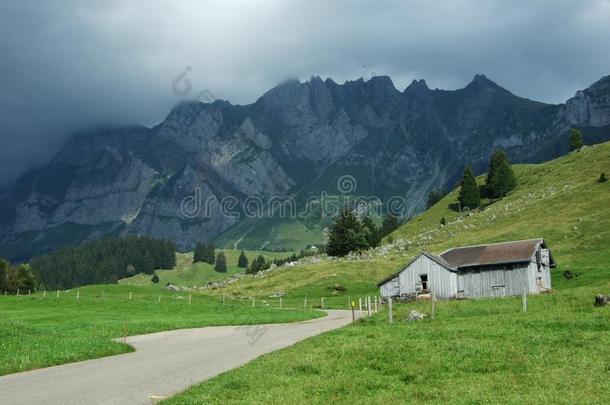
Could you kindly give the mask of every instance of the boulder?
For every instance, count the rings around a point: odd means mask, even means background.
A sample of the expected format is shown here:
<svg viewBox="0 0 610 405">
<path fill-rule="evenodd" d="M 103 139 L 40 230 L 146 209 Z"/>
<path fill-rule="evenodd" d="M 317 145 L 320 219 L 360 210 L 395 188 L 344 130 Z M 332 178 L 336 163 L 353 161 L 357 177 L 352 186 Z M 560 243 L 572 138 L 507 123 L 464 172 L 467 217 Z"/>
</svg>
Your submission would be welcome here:
<svg viewBox="0 0 610 405">
<path fill-rule="evenodd" d="M 599 307 L 610 305 L 610 297 L 609 295 L 597 294 L 595 298 L 594 306 Z"/>
<path fill-rule="evenodd" d="M 405 321 L 408 322 L 420 321 L 423 320 L 426 315 L 422 313 L 415 310 L 413 310 L 405 317 Z"/>
</svg>

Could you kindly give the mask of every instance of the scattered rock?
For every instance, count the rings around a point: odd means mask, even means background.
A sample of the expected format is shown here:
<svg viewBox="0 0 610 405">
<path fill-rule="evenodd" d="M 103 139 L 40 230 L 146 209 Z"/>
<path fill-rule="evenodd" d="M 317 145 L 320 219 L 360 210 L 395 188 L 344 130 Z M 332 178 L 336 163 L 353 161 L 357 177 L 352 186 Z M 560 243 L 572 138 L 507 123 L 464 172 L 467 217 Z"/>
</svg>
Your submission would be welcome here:
<svg viewBox="0 0 610 405">
<path fill-rule="evenodd" d="M 276 292 L 270 295 L 269 294 L 269 298 L 277 298 L 284 297 L 286 295 L 285 291 L 281 290 L 281 291 Z"/>
<path fill-rule="evenodd" d="M 173 292 L 180 291 L 181 291 L 181 288 L 174 285 L 170 283 L 168 283 L 165 288 L 166 290 L 171 291 L 175 291 Z"/>
<path fill-rule="evenodd" d="M 422 313 L 415 310 L 413 310 L 406 316 L 405 320 L 406 322 L 410 322 L 419 321 L 423 320 L 426 315 Z"/>
<path fill-rule="evenodd" d="M 595 301 L 594 306 L 599 307 L 610 305 L 610 296 L 601 294 L 597 294 L 595 298 Z"/>
</svg>

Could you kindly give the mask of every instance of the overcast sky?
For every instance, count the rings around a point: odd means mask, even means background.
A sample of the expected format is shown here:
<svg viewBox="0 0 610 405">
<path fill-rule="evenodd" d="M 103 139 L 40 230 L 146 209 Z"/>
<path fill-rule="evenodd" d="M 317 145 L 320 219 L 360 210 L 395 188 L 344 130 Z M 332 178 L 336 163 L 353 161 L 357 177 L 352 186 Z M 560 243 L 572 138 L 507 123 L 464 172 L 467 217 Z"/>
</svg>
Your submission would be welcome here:
<svg viewBox="0 0 610 405">
<path fill-rule="evenodd" d="M 250 103 L 274 85 L 292 76 L 304 80 L 314 75 L 341 81 L 374 75 L 389 75 L 401 91 L 413 78 L 425 78 L 430 87 L 453 89 L 462 87 L 480 72 L 520 96 L 557 104 L 610 72 L 610 0 L 485 1 L 481 0 L 446 1 L 266 0 L 191 0 L 181 1 L 135 0 L 76 1 L 2 0 L 0 7 L 0 185 L 6 185 L 25 170 L 49 159 L 73 131 L 105 124 L 141 123 L 150 127 L 163 119 L 173 104 L 206 90 L 216 97 L 240 104 Z M 184 81 L 173 92 L 171 83 L 183 71 L 193 87 L 188 95 L 182 96 Z"/>
</svg>

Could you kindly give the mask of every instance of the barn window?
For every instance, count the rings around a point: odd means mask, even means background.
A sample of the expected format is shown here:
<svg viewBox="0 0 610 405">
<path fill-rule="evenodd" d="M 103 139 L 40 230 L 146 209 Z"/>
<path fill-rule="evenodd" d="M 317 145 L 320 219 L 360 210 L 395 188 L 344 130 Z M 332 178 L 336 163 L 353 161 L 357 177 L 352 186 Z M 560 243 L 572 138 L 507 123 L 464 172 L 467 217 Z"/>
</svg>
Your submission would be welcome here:
<svg viewBox="0 0 610 405">
<path fill-rule="evenodd" d="M 427 274 L 422 274 L 419 276 L 420 278 L 421 287 L 423 291 L 427 291 L 428 289 L 428 278 Z"/>
</svg>

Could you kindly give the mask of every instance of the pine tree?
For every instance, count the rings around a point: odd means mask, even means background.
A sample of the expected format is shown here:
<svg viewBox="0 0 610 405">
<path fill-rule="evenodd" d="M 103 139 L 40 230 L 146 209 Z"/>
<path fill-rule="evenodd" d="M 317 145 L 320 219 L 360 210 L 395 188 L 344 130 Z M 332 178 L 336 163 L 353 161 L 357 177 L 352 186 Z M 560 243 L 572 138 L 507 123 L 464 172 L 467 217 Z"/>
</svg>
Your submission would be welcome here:
<svg viewBox="0 0 610 405">
<path fill-rule="evenodd" d="M 214 270 L 217 272 L 226 273 L 227 271 L 226 257 L 223 251 L 220 251 L 216 257 Z"/>
<path fill-rule="evenodd" d="M 467 165 L 464 171 L 464 176 L 461 182 L 461 187 L 459 193 L 458 200 L 462 208 L 467 208 L 474 209 L 480 207 L 480 195 L 477 183 L 471 167 Z"/>
<path fill-rule="evenodd" d="M 400 226 L 400 222 L 398 218 L 392 215 L 386 215 L 383 220 L 382 226 L 380 232 L 380 237 L 384 237 L 388 235 L 395 230 Z"/>
<path fill-rule="evenodd" d="M 156 272 L 151 279 L 151 282 L 156 284 L 157 283 L 159 282 L 159 278 L 156 274 Z"/>
<path fill-rule="evenodd" d="M 582 133 L 580 130 L 576 128 L 572 128 L 570 132 L 569 145 L 570 151 L 579 151 L 583 146 Z"/>
<path fill-rule="evenodd" d="M 194 253 L 193 259 L 193 263 L 203 262 L 205 257 L 205 246 L 202 242 L 198 242 L 195 248 Z"/>
<path fill-rule="evenodd" d="M 6 283 L 7 276 L 7 272 L 10 265 L 8 262 L 3 259 L 0 259 L 0 293 L 6 290 L 7 288 L 7 281 Z"/>
<path fill-rule="evenodd" d="M 238 259 L 238 264 L 236 265 L 240 268 L 247 268 L 248 266 L 248 261 L 247 256 L 246 256 L 244 251 L 242 250 L 241 249 L 240 255 Z"/>
<path fill-rule="evenodd" d="M 203 257 L 203 262 L 209 263 L 210 264 L 214 264 L 215 262 L 216 255 L 215 250 L 215 248 L 213 244 L 210 243 L 205 245 Z"/>
<path fill-rule="evenodd" d="M 441 200 L 447 195 L 447 193 L 444 189 L 440 189 L 434 190 L 429 193 L 428 196 L 426 203 L 426 209 L 429 209 Z"/>
<path fill-rule="evenodd" d="M 331 228 L 329 235 L 329 240 L 327 248 L 327 253 L 331 256 L 345 256 L 350 252 L 364 249 L 367 247 L 366 232 L 361 223 L 352 210 L 348 209 L 343 209 L 340 215 Z"/>
<path fill-rule="evenodd" d="M 366 237 L 368 248 L 375 248 L 380 244 L 381 240 L 381 236 L 380 231 L 373 222 L 372 218 L 365 216 L 362 220 L 362 224 L 366 233 Z"/>
<path fill-rule="evenodd" d="M 255 274 L 262 270 L 263 270 L 269 267 L 265 259 L 262 255 L 259 255 L 252 263 L 246 273 L 249 274 Z"/>
<path fill-rule="evenodd" d="M 505 196 L 516 187 L 516 178 L 505 153 L 501 149 L 492 154 L 489 171 L 487 177 L 485 191 L 490 198 L 500 198 Z"/>
</svg>

